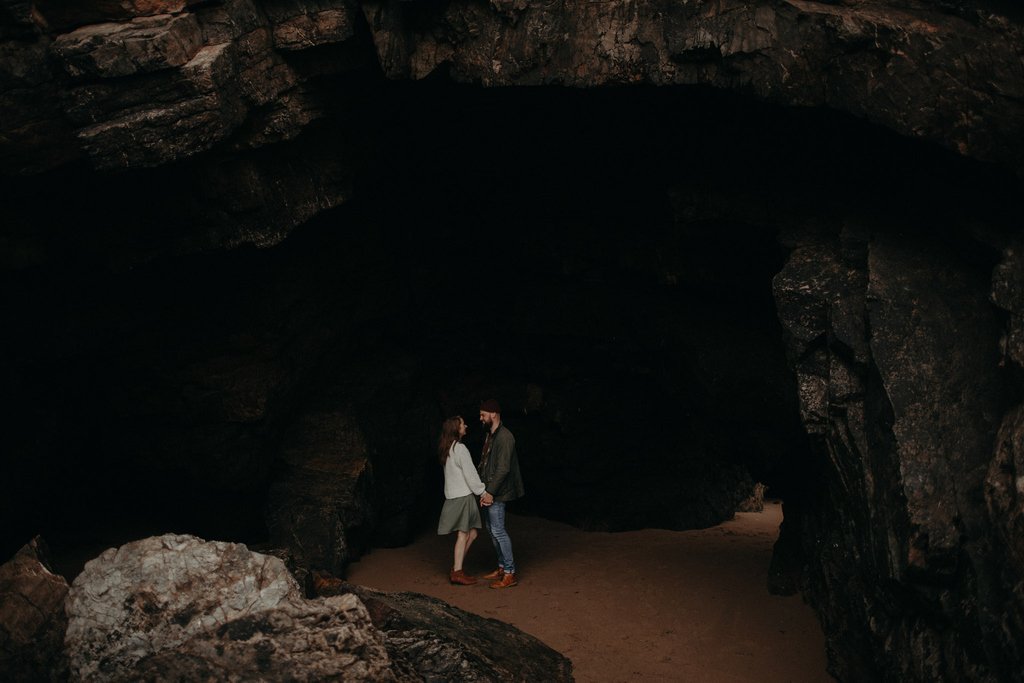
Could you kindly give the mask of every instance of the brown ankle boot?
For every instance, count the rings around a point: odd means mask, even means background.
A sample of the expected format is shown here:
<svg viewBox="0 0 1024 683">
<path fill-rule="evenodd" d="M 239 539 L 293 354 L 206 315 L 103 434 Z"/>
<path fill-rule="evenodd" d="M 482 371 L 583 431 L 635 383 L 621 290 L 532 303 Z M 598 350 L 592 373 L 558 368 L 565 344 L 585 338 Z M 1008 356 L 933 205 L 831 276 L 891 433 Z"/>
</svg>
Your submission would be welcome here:
<svg viewBox="0 0 1024 683">
<path fill-rule="evenodd" d="M 477 583 L 477 579 L 474 577 L 466 575 L 463 570 L 453 571 L 450 574 L 450 583 L 458 585 L 472 585 Z"/>
<path fill-rule="evenodd" d="M 495 589 L 500 589 L 514 586 L 518 584 L 517 578 L 515 573 L 504 573 L 500 580 L 490 584 L 490 588 Z"/>
<path fill-rule="evenodd" d="M 502 567 L 498 567 L 498 568 L 491 572 L 482 576 L 481 578 L 487 580 L 493 580 L 500 579 L 504 576 L 504 571 Z"/>
</svg>

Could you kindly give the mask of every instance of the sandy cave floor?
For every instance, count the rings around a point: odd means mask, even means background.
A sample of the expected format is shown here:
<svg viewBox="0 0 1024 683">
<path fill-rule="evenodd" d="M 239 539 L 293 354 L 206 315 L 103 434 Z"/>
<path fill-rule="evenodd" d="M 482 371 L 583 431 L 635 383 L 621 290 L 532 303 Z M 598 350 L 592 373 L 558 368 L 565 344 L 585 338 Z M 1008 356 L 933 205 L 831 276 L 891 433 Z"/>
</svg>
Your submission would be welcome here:
<svg viewBox="0 0 1024 683">
<path fill-rule="evenodd" d="M 825 640 L 815 615 L 799 596 L 779 597 L 767 593 L 766 582 L 772 548 L 782 517 L 781 504 L 769 500 L 763 513 L 738 513 L 735 519 L 710 529 L 691 531 L 646 530 L 614 533 L 581 531 L 571 526 L 538 518 L 509 514 L 508 526 L 520 575 L 519 586 L 494 591 L 483 581 L 473 586 L 452 586 L 447 579 L 454 538 L 424 532 L 409 547 L 374 550 L 349 567 L 348 581 L 386 591 L 413 591 L 437 597 L 464 610 L 510 623 L 572 659 L 575 678 L 579 683 L 632 681 L 759 682 L 827 683 L 835 681 L 826 671 Z M 486 573 L 494 567 L 494 551 L 485 532 L 471 548 L 465 569 L 470 574 Z"/>
</svg>

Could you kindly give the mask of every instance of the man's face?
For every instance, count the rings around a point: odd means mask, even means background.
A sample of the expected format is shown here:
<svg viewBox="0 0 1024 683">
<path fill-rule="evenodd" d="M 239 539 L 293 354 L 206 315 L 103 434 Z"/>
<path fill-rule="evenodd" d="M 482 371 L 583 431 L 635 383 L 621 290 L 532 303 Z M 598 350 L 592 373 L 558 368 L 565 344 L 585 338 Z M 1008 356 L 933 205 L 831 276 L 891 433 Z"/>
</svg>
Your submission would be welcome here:
<svg viewBox="0 0 1024 683">
<path fill-rule="evenodd" d="M 479 414 L 480 418 L 480 421 L 485 427 L 489 428 L 493 425 L 494 421 L 495 413 L 490 412 L 481 410 Z"/>
</svg>

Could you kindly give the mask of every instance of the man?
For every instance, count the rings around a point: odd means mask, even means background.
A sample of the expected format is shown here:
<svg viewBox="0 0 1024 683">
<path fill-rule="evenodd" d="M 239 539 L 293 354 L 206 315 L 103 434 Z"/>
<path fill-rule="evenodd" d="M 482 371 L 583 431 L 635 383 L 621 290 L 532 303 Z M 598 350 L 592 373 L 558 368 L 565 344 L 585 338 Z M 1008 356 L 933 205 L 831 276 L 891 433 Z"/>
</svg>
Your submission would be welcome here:
<svg viewBox="0 0 1024 683">
<path fill-rule="evenodd" d="M 524 495 L 524 489 L 520 474 L 513 433 L 501 423 L 501 410 L 497 400 L 489 399 L 480 404 L 480 420 L 487 432 L 478 468 L 481 480 L 485 485 L 485 491 L 480 498 L 484 513 L 483 518 L 496 552 L 498 561 L 498 568 L 482 578 L 495 581 L 489 585 L 493 589 L 501 589 L 517 585 L 516 568 L 513 556 L 511 541 L 505 528 L 505 504 Z"/>
</svg>

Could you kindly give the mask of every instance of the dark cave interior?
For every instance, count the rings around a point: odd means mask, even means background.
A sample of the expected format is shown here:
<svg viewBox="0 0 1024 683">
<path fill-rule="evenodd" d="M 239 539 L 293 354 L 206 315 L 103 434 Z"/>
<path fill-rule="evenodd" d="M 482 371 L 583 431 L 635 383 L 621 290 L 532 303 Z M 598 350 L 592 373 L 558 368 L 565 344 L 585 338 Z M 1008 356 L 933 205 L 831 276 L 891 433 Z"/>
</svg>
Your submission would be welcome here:
<svg viewBox="0 0 1024 683">
<path fill-rule="evenodd" d="M 706 527 L 728 517 L 744 487 L 761 480 L 773 496 L 796 500 L 817 483 L 772 296 L 772 279 L 786 260 L 789 226 L 862 225 L 946 242 L 984 270 L 998 257 L 982 235 L 962 233 L 964 215 L 989 225 L 1010 224 L 1013 175 L 830 111 L 776 107 L 701 88 L 479 89 L 455 85 L 440 77 L 414 83 L 391 83 L 364 75 L 333 90 L 346 93 L 302 136 L 353 163 L 352 200 L 313 219 L 275 247 L 169 254 L 163 245 L 191 234 L 173 208 L 188 199 L 188 162 L 147 172 L 97 173 L 77 168 L 14 181 L 5 190 L 15 232 L 32 235 L 37 251 L 11 251 L 3 272 L 5 409 L 4 556 L 40 533 L 69 573 L 91 553 L 133 538 L 169 531 L 254 543 L 267 536 L 263 512 L 279 453 L 306 416 L 342 406 L 359 422 L 381 491 L 374 543 L 395 544 L 433 523 L 442 494 L 432 444 L 441 418 L 459 412 L 471 424 L 470 451 L 479 453 L 478 400 L 493 396 L 502 402 L 518 439 L 528 494 L 519 509 L 593 529 Z M 395 508 L 404 516 L 392 527 L 387 518 Z"/>
</svg>

